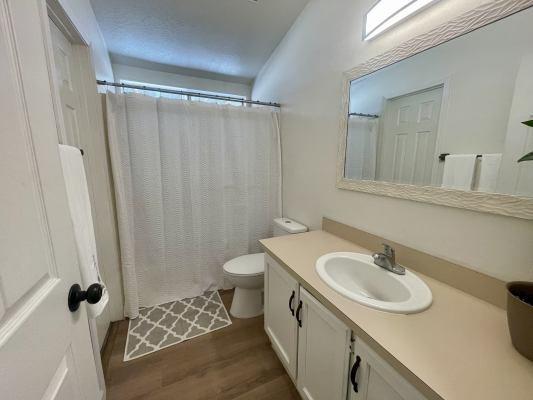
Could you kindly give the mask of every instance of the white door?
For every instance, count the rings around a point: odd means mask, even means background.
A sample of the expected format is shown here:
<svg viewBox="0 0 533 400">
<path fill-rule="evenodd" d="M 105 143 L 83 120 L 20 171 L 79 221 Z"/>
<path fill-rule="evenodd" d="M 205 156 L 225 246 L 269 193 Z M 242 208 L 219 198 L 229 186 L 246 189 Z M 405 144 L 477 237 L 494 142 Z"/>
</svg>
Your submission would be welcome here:
<svg viewBox="0 0 533 400">
<path fill-rule="evenodd" d="M 337 318 L 304 289 L 300 287 L 300 300 L 302 304 L 301 312 L 296 316 L 301 323 L 298 341 L 298 363 L 297 386 L 301 396 L 307 400 L 345 400 L 347 395 L 348 368 L 350 352 L 351 331 Z"/>
<path fill-rule="evenodd" d="M 54 399 L 98 399 L 103 397 L 99 390 L 84 304 L 75 314 L 68 311 L 67 296 L 71 284 L 80 282 L 75 245 L 58 151 L 57 128 L 53 110 L 50 79 L 44 47 L 43 33 L 46 22 L 46 8 L 43 0 L 0 0 L 0 71 L 2 90 L 0 94 L 0 223 L 1 228 L 0 249 L 0 385 L 2 398 L 13 400 Z"/>
<path fill-rule="evenodd" d="M 275 261 L 269 256 L 265 254 L 265 295 L 264 320 L 266 332 L 270 339 L 273 348 L 282 362 L 291 378 L 295 381 L 296 377 L 297 349 L 297 341 L 298 329 L 295 317 L 297 306 L 299 302 L 298 289 L 298 283 Z"/>
<path fill-rule="evenodd" d="M 348 398 L 351 400 L 427 400 L 422 395 L 388 364 L 381 358 L 363 342 L 357 337 L 353 346 L 352 361 L 350 372 L 349 394 Z"/>
<path fill-rule="evenodd" d="M 437 162 L 435 156 L 435 149 L 439 117 L 442 100 L 443 86 L 433 89 L 415 93 L 388 100 L 385 109 L 383 130 L 380 134 L 380 146 L 378 162 L 378 172 L 379 180 L 420 185 L 430 185 L 431 181 L 433 165 Z"/>
</svg>

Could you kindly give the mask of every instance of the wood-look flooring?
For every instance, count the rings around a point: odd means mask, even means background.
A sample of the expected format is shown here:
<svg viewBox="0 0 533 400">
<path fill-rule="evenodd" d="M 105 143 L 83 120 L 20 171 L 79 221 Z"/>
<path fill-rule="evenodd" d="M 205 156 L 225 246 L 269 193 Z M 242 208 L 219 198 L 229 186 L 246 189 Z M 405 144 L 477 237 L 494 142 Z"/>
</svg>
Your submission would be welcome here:
<svg viewBox="0 0 533 400">
<path fill-rule="evenodd" d="M 295 400 L 300 398 L 292 382 L 272 349 L 268 338 L 264 331 L 262 316 L 250 319 L 232 319 L 233 324 L 226 328 L 178 344 L 132 361 L 122 362 L 128 327 L 128 321 L 119 321 L 111 325 L 107 342 L 102 353 L 102 360 L 107 389 L 107 400 L 160 400 L 164 399 L 195 400 L 213 399 L 222 400 Z M 233 296 L 233 291 L 221 292 L 221 297 L 228 310 Z"/>
</svg>

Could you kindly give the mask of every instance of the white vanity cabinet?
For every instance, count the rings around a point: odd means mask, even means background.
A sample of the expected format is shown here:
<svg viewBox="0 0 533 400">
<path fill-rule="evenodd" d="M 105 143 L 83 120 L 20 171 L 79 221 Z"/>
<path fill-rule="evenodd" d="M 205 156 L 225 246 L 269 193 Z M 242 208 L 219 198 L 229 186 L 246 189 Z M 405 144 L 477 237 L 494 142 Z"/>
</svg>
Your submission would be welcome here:
<svg viewBox="0 0 533 400">
<path fill-rule="evenodd" d="M 349 400 L 427 400 L 422 395 L 384 360 L 380 357 L 361 340 L 357 337 L 353 345 L 350 369 L 350 381 L 348 387 L 348 396 Z"/>
<path fill-rule="evenodd" d="M 296 382 L 297 366 L 298 326 L 295 317 L 296 308 L 299 303 L 299 286 L 297 281 L 293 278 L 273 259 L 267 254 L 265 254 L 265 281 L 264 304 L 264 318 L 265 330 L 270 339 L 273 348 L 284 365 L 291 378 Z"/>
<path fill-rule="evenodd" d="M 267 254 L 265 260 L 265 329 L 275 351 L 299 390 L 301 396 L 307 400 L 346 400 L 351 331 L 346 326 L 304 289 L 298 286 L 298 282 Z"/>
<path fill-rule="evenodd" d="M 351 330 L 304 289 L 300 287 L 300 310 L 297 314 L 297 320 L 300 326 L 298 334 L 298 350 L 297 387 L 300 394 L 305 400 L 346 400 L 350 351 Z"/>
<path fill-rule="evenodd" d="M 361 340 L 356 337 L 352 343 L 352 334 L 349 328 L 304 288 L 282 267 L 273 258 L 265 254 L 265 300 L 264 309 L 265 329 L 273 347 L 304 400 L 426 400 L 423 396 Z M 357 392 L 353 389 L 356 383 Z"/>
</svg>

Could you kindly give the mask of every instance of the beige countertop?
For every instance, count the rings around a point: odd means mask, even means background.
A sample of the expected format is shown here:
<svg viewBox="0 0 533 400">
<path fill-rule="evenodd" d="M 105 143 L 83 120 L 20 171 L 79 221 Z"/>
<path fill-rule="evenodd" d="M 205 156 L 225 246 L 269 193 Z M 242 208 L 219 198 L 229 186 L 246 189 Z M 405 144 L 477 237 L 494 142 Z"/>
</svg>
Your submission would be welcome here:
<svg viewBox="0 0 533 400">
<path fill-rule="evenodd" d="M 427 310 L 417 314 L 405 315 L 393 314 L 370 309 L 340 295 L 324 283 L 315 271 L 315 262 L 323 254 L 339 251 L 350 251 L 370 254 L 368 250 L 323 231 L 314 231 L 306 233 L 267 239 L 260 241 L 267 253 L 275 259 L 308 290 L 366 341 L 424 394 L 431 399 L 462 400 L 533 400 L 533 363 L 522 356 L 513 348 L 508 331 L 505 311 L 499 308 L 429 277 L 416 272 L 429 286 L 433 294 L 433 305 Z"/>
</svg>

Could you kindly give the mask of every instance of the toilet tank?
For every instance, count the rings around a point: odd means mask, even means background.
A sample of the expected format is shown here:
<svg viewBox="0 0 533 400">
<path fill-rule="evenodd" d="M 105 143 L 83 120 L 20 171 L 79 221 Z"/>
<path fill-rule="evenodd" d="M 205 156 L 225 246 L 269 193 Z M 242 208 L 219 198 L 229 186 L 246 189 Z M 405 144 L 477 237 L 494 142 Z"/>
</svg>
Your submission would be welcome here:
<svg viewBox="0 0 533 400">
<path fill-rule="evenodd" d="M 278 236 L 305 232 L 309 229 L 307 227 L 299 223 L 288 218 L 275 218 L 274 223 L 273 232 L 275 237 Z"/>
</svg>

